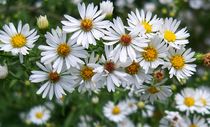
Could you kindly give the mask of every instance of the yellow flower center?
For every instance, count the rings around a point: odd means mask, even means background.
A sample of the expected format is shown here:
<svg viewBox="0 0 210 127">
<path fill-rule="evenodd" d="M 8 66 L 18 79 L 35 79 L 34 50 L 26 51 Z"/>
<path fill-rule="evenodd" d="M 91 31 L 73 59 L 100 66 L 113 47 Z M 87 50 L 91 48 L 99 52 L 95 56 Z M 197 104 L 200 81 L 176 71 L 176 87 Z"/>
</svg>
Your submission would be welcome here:
<svg viewBox="0 0 210 127">
<path fill-rule="evenodd" d="M 90 19 L 86 19 L 86 18 L 82 20 L 80 25 L 83 30 L 87 32 L 91 30 L 92 30 L 93 25 L 93 21 Z"/>
<path fill-rule="evenodd" d="M 185 63 L 185 62 L 184 58 L 180 55 L 177 55 L 173 56 L 170 60 L 170 61 L 172 65 L 175 69 L 182 69 L 184 67 Z"/>
<path fill-rule="evenodd" d="M 35 115 L 37 119 L 42 119 L 43 117 L 43 113 L 41 112 L 37 112 Z"/>
<path fill-rule="evenodd" d="M 147 89 L 147 93 L 148 92 L 151 94 L 155 94 L 159 92 L 160 91 L 157 87 L 153 86 L 151 86 Z"/>
<path fill-rule="evenodd" d="M 176 36 L 175 33 L 169 30 L 166 30 L 164 33 L 164 39 L 165 39 L 169 42 L 174 42 L 176 40 Z"/>
<path fill-rule="evenodd" d="M 200 98 L 200 100 L 204 107 L 205 106 L 207 105 L 207 102 L 205 98 Z"/>
<path fill-rule="evenodd" d="M 107 61 L 104 65 L 105 70 L 106 70 L 110 73 L 111 73 L 115 70 L 115 66 L 114 62 L 110 61 Z"/>
<path fill-rule="evenodd" d="M 195 124 L 193 124 L 188 127 L 199 127 Z"/>
<path fill-rule="evenodd" d="M 122 35 L 120 39 L 120 43 L 124 46 L 128 46 L 130 44 L 132 39 L 130 35 L 126 34 Z"/>
<path fill-rule="evenodd" d="M 118 106 L 114 106 L 113 110 L 112 108 L 112 113 L 113 115 L 117 115 L 120 114 L 121 111 L 119 107 Z"/>
<path fill-rule="evenodd" d="M 50 72 L 48 76 L 50 81 L 54 83 L 58 81 L 59 81 L 60 77 L 58 73 L 56 72 Z"/>
<path fill-rule="evenodd" d="M 144 54 L 142 55 L 143 57 L 146 61 L 150 61 L 151 62 L 156 60 L 158 55 L 158 53 L 156 49 L 152 47 L 148 47 L 144 49 L 146 51 L 142 53 Z"/>
<path fill-rule="evenodd" d="M 152 27 L 148 22 L 144 21 L 141 23 L 146 31 L 146 33 L 151 33 L 152 31 Z"/>
<path fill-rule="evenodd" d="M 90 80 L 93 76 L 94 75 L 93 68 L 86 66 L 84 67 L 80 70 L 80 74 L 84 81 L 85 80 Z"/>
<path fill-rule="evenodd" d="M 14 49 L 15 48 L 20 48 L 24 46 L 25 46 L 26 42 L 26 37 L 24 35 L 20 34 L 18 34 L 14 35 L 11 39 L 11 43 Z"/>
<path fill-rule="evenodd" d="M 194 98 L 190 97 L 185 97 L 184 100 L 184 104 L 189 107 L 194 106 L 195 102 Z"/>
<path fill-rule="evenodd" d="M 134 62 L 132 64 L 125 68 L 125 70 L 128 74 L 133 75 L 137 74 L 140 68 L 140 65 L 138 63 Z"/>
<path fill-rule="evenodd" d="M 65 57 L 70 53 L 71 49 L 69 45 L 65 43 L 63 43 L 58 46 L 57 51 L 58 55 L 63 56 L 61 57 Z"/>
</svg>

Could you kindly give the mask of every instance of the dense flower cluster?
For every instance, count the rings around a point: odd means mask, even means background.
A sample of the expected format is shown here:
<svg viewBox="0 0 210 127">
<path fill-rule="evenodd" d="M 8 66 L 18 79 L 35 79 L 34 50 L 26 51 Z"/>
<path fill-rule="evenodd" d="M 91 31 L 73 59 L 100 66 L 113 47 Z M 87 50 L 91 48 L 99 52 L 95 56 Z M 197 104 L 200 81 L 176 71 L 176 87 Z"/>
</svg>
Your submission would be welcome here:
<svg viewBox="0 0 210 127">
<path fill-rule="evenodd" d="M 202 114 L 202 115 L 206 114 L 210 114 L 210 89 L 205 87 L 202 87 L 200 88 L 195 89 L 191 88 L 186 88 L 181 91 L 181 93 L 176 95 L 175 98 L 177 106 L 175 107 L 181 111 L 185 111 L 187 114 L 196 112 Z"/>
<path fill-rule="evenodd" d="M 146 12 L 136 9 L 136 11 L 128 14 L 127 22 L 128 26 L 125 26 L 121 18 L 117 16 L 113 21 L 105 20 L 107 14 L 92 3 L 86 6 L 83 2 L 82 4 L 78 4 L 78 8 L 81 19 L 77 19 L 69 15 L 64 15 L 66 20 L 62 21 L 63 27 L 62 29 L 58 27 L 45 34 L 46 44 L 37 46 L 41 51 L 41 63 L 37 62 L 37 66 L 43 71 L 32 71 L 32 75 L 30 77 L 30 81 L 34 83 L 43 83 L 43 84 L 36 94 L 41 94 L 44 99 L 47 95 L 51 100 L 54 95 L 59 98 L 66 94 L 65 90 L 72 93 L 77 87 L 79 91 L 86 92 L 98 91 L 102 88 L 107 87 L 108 92 L 112 91 L 114 92 L 116 88 L 121 86 L 142 95 L 142 98 L 151 102 L 158 100 L 164 100 L 172 94 L 170 87 L 158 81 L 154 82 L 152 75 L 154 71 L 161 68 L 169 71 L 169 78 L 176 77 L 179 81 L 190 77 L 195 71 L 196 65 L 192 63 L 196 59 L 192 57 L 196 54 L 184 46 L 190 42 L 188 40 L 189 34 L 185 28 L 180 28 L 180 21 L 170 18 L 163 19 L 158 17 L 150 12 Z M 13 23 L 3 26 L 4 31 L 0 31 L 0 39 L 4 43 L 0 45 L 1 50 L 8 52 L 12 52 L 15 55 L 19 54 L 22 62 L 22 56 L 28 54 L 30 49 L 34 47 L 34 43 L 40 37 L 34 29 L 30 30 L 28 24 L 22 26 L 22 22 L 19 22 L 17 30 L 13 24 Z M 102 41 L 103 42 L 104 52 L 100 55 L 96 53 L 87 54 L 90 45 L 96 45 Z"/>
<path fill-rule="evenodd" d="M 179 112 L 169 111 L 165 111 L 166 115 L 165 117 L 161 119 L 160 124 L 160 126 L 158 127 L 167 127 L 171 126 L 176 127 L 208 127 L 208 125 L 205 119 L 199 116 L 194 115 L 192 118 L 191 120 L 191 118 L 186 116 L 182 116 Z"/>
<path fill-rule="evenodd" d="M 136 99 L 132 98 L 128 98 L 130 99 L 123 100 L 116 104 L 113 102 L 109 101 L 103 108 L 104 115 L 111 121 L 112 121 L 119 125 L 127 123 L 127 122 L 124 121 L 131 121 L 129 119 L 129 115 L 136 113 L 137 113 L 137 110 L 140 110 L 142 114 L 141 115 L 146 118 L 147 117 L 152 117 L 154 113 L 154 107 L 151 105 L 147 104 L 147 102 L 139 101 L 139 103 Z M 122 122 L 126 122 L 124 123 Z"/>
<path fill-rule="evenodd" d="M 99 6 L 92 4 L 81 3 L 77 5 L 80 19 L 66 14 L 61 22 L 62 27 L 57 26 L 49 30 L 49 23 L 46 16 L 40 16 L 37 20 L 37 25 L 41 32 L 47 32 L 40 36 L 35 29 L 30 29 L 29 24 L 23 24 L 20 20 L 16 28 L 13 23 L 5 24 L 0 32 L 0 50 L 19 57 L 21 65 L 25 62 L 23 56 L 30 54 L 35 45 L 40 52 L 39 61 L 34 62 L 38 70 L 30 70 L 25 82 L 40 85 L 36 93 L 44 98 L 51 100 L 55 97 L 58 104 L 64 107 L 65 99 L 65 95 L 78 91 L 80 93 L 96 94 L 91 100 L 93 105 L 97 105 L 100 99 L 97 95 L 101 91 L 113 92 L 113 97 L 122 91 L 126 93 L 126 97 L 122 100 L 116 99 L 108 101 L 104 104 L 100 103 L 101 111 L 104 116 L 100 115 L 101 119 L 107 118 L 106 120 L 111 121 L 119 127 L 151 127 L 144 122 L 137 125 L 130 118 L 134 114 L 140 113 L 142 118 L 154 118 L 164 116 L 160 121 L 159 127 L 208 127 L 208 123 L 206 118 L 200 116 L 206 116 L 210 115 L 210 89 L 206 87 L 193 88 L 189 87 L 181 89 L 181 91 L 173 95 L 173 91 L 177 91 L 176 84 L 182 84 L 196 72 L 195 55 L 191 48 L 186 47 L 190 43 L 188 39 L 190 35 L 186 27 L 181 27 L 181 21 L 173 18 L 161 18 L 151 12 L 137 9 L 127 14 L 126 21 L 119 17 L 112 17 L 114 7 L 112 2 L 108 1 L 102 1 Z M 32 123 L 38 125 L 46 124 L 51 117 L 52 108 L 46 105 L 40 105 L 32 108 L 29 112 L 21 114 L 23 121 Z M 101 126 L 99 122 L 90 116 L 80 116 L 80 121 L 77 126 L 80 127 Z M 0 79 L 5 79 L 9 73 L 14 74 L 9 71 L 6 64 L 0 67 Z M 203 64 L 209 68 L 210 57 L 209 53 L 202 57 Z M 170 109 L 164 109 L 162 113 L 157 109 L 161 104 L 170 105 Z M 158 0 L 163 4 L 169 4 L 173 0 Z M 44 43 L 35 44 L 41 36 L 43 37 Z M 166 99 L 170 97 L 174 99 L 173 103 Z M 78 108 L 70 107 L 72 112 Z M 129 6 L 129 0 L 125 0 L 128 4 L 123 6 Z M 115 2 L 120 4 L 119 0 Z"/>
</svg>

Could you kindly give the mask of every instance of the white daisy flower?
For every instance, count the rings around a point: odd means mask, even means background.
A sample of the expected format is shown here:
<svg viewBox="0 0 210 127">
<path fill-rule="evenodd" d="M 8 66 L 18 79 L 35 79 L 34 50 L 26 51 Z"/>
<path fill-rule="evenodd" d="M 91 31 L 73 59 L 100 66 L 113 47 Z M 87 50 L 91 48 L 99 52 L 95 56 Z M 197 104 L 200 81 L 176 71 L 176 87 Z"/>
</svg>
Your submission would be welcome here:
<svg viewBox="0 0 210 127">
<path fill-rule="evenodd" d="M 139 89 L 144 82 L 149 83 L 151 81 L 152 77 L 151 75 L 152 71 L 150 69 L 146 75 L 145 71 L 138 62 L 132 61 L 134 62 L 130 61 L 127 61 L 126 64 L 124 64 L 121 66 L 124 67 L 125 72 L 130 76 L 128 78 L 129 82 L 123 82 L 122 84 L 125 88 L 126 86 L 129 87 L 134 87 L 135 90 L 136 88 Z M 125 67 L 123 66 L 125 65 Z"/>
<path fill-rule="evenodd" d="M 74 83 L 75 77 L 71 76 L 69 71 L 66 71 L 63 67 L 60 73 L 55 70 L 50 63 L 44 66 L 41 64 L 37 62 L 36 65 L 43 71 L 32 71 L 32 75 L 29 78 L 29 79 L 32 83 L 36 83 L 45 82 L 37 92 L 37 94 L 41 94 L 42 92 L 42 98 L 45 98 L 48 94 L 50 101 L 53 97 L 55 93 L 56 98 L 62 98 L 63 95 L 65 95 L 67 94 L 63 91 L 65 90 L 69 92 L 71 92 L 75 89 L 73 88 L 75 81 Z"/>
<path fill-rule="evenodd" d="M 54 110 L 55 108 L 55 106 L 53 102 L 49 101 L 50 102 L 45 102 L 43 105 L 50 110 Z"/>
<path fill-rule="evenodd" d="M 170 86 L 162 85 L 161 84 L 163 83 L 156 83 L 158 84 L 147 86 L 149 85 L 142 85 L 142 86 L 138 91 L 137 89 L 137 93 L 140 93 L 141 94 L 140 98 L 143 100 L 147 100 L 151 102 L 152 104 L 155 101 L 159 100 L 162 101 L 166 100 L 168 97 L 172 95 L 171 87 Z"/>
<path fill-rule="evenodd" d="M 170 127 L 168 126 L 177 127 L 190 127 L 186 125 L 185 120 L 179 113 L 180 112 L 166 111 L 165 110 L 166 116 L 161 119 L 160 122 L 160 127 Z"/>
<path fill-rule="evenodd" d="M 78 127 L 91 127 L 90 123 L 94 122 L 91 120 L 93 120 L 90 116 L 86 115 L 85 116 L 81 116 L 80 118 L 80 122 L 78 123 Z"/>
<path fill-rule="evenodd" d="M 84 91 L 92 92 L 90 91 L 98 92 L 103 85 L 103 81 L 101 79 L 102 75 L 96 75 L 96 72 L 95 74 L 94 69 L 100 66 L 100 65 L 96 63 L 98 61 L 98 57 L 94 55 L 96 54 L 93 52 L 90 56 L 89 58 L 85 59 L 85 64 L 80 65 L 80 66 L 77 70 L 77 68 L 71 70 L 72 75 L 76 76 L 75 82 L 76 80 L 76 86 L 79 86 L 78 90 L 80 91 L 78 92 L 86 92 Z M 96 79 L 98 80 L 93 80 Z"/>
<path fill-rule="evenodd" d="M 199 97 L 199 102 L 200 100 L 201 104 L 198 108 L 198 111 L 197 112 L 202 114 L 202 115 L 206 114 L 210 114 L 210 90 L 209 89 L 204 87 L 205 88 L 202 88 L 196 89 L 196 93 L 197 93 Z"/>
<path fill-rule="evenodd" d="M 125 118 L 124 120 L 117 123 L 117 127 L 135 127 L 134 123 L 128 118 Z"/>
<path fill-rule="evenodd" d="M 31 121 L 29 117 L 29 113 L 25 112 L 21 112 L 19 115 L 20 119 L 25 123 L 27 124 L 31 124 Z"/>
<path fill-rule="evenodd" d="M 210 125 L 210 118 L 208 118 L 206 119 L 208 124 Z"/>
<path fill-rule="evenodd" d="M 184 120 L 180 114 L 178 113 L 180 112 L 166 111 L 165 112 L 167 115 L 164 117 L 169 120 L 172 125 L 177 126 L 178 126 L 182 127 L 183 125 Z"/>
<path fill-rule="evenodd" d="M 198 95 L 195 91 L 194 89 L 190 88 L 186 88 L 182 90 L 181 93 L 176 94 L 175 97 L 176 104 L 177 106 L 175 107 L 181 111 L 185 111 L 187 114 L 188 116 L 189 114 L 190 113 L 195 113 L 193 112 L 198 111 L 198 108 L 197 108 L 200 104 L 201 106 L 201 103 L 199 99 L 200 99 Z"/>
<path fill-rule="evenodd" d="M 34 107 L 30 110 L 29 115 L 29 120 L 33 123 L 37 125 L 41 125 L 46 123 L 50 118 L 51 117 L 50 114 L 50 109 L 49 111 L 46 107 L 42 106 L 38 106 Z"/>
<path fill-rule="evenodd" d="M 128 29 L 139 29 L 140 33 L 144 33 L 142 34 L 145 35 L 150 38 L 151 37 L 155 35 L 155 33 L 159 31 L 161 26 L 163 23 L 162 19 L 157 18 L 157 16 L 156 15 L 152 17 L 152 13 L 150 11 L 146 12 L 143 11 L 145 10 L 138 11 L 140 10 L 136 9 L 136 13 L 132 12 L 129 14 L 128 15 L 128 24 L 130 28 Z M 143 27 L 143 32 L 142 30 Z"/>
<path fill-rule="evenodd" d="M 65 64 L 68 70 L 71 66 L 79 68 L 79 64 L 84 64 L 84 62 L 80 59 L 82 58 L 86 58 L 88 54 L 87 51 L 85 51 L 83 47 L 76 44 L 76 40 L 67 39 L 67 36 L 58 26 L 56 30 L 52 29 L 51 33 L 47 32 L 47 33 L 45 36 L 47 45 L 40 45 L 38 48 L 43 51 L 41 54 L 42 55 L 41 62 L 43 62 L 45 64 L 51 64 L 49 63 L 53 62 L 53 68 L 55 68 L 59 73 Z"/>
<path fill-rule="evenodd" d="M 152 117 L 154 114 L 155 107 L 152 105 L 148 104 L 148 101 L 139 101 L 137 104 L 137 105 L 141 112 L 143 118 L 145 118 Z"/>
<path fill-rule="evenodd" d="M 130 8 L 134 7 L 134 1 L 136 0 L 116 0 L 116 2 L 115 3 L 118 8 L 122 10 L 120 11 L 125 11 L 122 9 L 126 7 Z"/>
<path fill-rule="evenodd" d="M 126 111 L 127 109 L 128 114 L 131 114 L 136 112 L 138 107 L 137 108 L 137 103 L 136 105 L 137 101 L 133 98 L 128 98 L 130 99 L 127 98 L 126 100 L 121 103 L 125 103 L 125 105 L 127 105 Z"/>
<path fill-rule="evenodd" d="M 173 123 L 169 120 L 164 117 L 164 119 L 163 117 L 160 121 L 160 123 L 159 127 L 190 127 L 186 125 L 187 124 L 183 122 L 175 124 Z"/>
<path fill-rule="evenodd" d="M 139 123 L 138 122 L 137 127 L 152 127 L 146 123 L 142 124 L 143 123 Z"/>
<path fill-rule="evenodd" d="M 100 4 L 100 10 L 102 10 L 102 12 L 104 15 L 105 13 L 107 17 L 112 16 L 114 8 L 113 4 L 114 3 L 108 0 L 106 1 L 102 1 Z"/>
<path fill-rule="evenodd" d="M 133 31 L 133 32 L 128 33 L 125 31 L 125 27 L 121 19 L 121 18 L 118 17 L 112 21 L 115 23 L 111 23 L 111 28 L 107 28 L 108 32 L 106 32 L 106 36 L 105 36 L 102 38 L 108 42 L 104 43 L 107 45 L 113 45 L 117 43 L 117 46 L 111 51 L 110 56 L 115 62 L 119 60 L 121 62 L 127 62 L 125 61 L 129 58 L 132 60 L 136 60 L 136 51 L 143 51 L 143 48 L 147 46 L 146 42 L 150 41 L 138 36 L 138 32 Z"/>
<path fill-rule="evenodd" d="M 110 52 L 111 52 L 113 48 L 114 47 L 110 46 L 111 47 L 105 46 L 105 58 L 103 54 L 101 57 L 100 62 L 102 65 L 101 65 L 94 70 L 95 73 L 96 71 L 96 76 L 94 76 L 94 80 L 97 81 L 98 77 L 102 76 L 103 80 L 105 80 L 105 82 L 104 84 L 106 85 L 109 92 L 112 91 L 114 92 L 115 90 L 115 86 L 119 87 L 122 83 L 123 82 L 129 81 L 127 79 L 127 77 L 128 75 L 120 70 L 119 69 L 120 65 L 112 60 L 109 56 L 110 56 Z"/>
<path fill-rule="evenodd" d="M 181 22 L 176 20 L 177 19 L 173 20 L 173 18 L 166 18 L 163 25 L 162 26 L 160 30 L 160 34 L 161 38 L 163 38 L 166 43 L 171 47 L 173 47 L 177 49 L 180 49 L 181 46 L 189 43 L 190 42 L 186 39 L 190 36 L 186 29 L 186 27 L 181 29 L 182 30 L 178 30 L 178 28 Z"/>
<path fill-rule="evenodd" d="M 104 36 L 104 29 L 108 27 L 109 27 L 109 21 L 105 20 L 102 20 L 105 18 L 106 14 L 102 14 L 102 10 L 96 11 L 98 10 L 98 6 L 95 6 L 95 8 L 93 3 L 90 4 L 86 7 L 84 3 L 81 4 L 78 4 L 78 8 L 81 18 L 82 19 L 78 20 L 68 15 L 64 15 L 64 17 L 68 20 L 66 21 L 62 21 L 63 26 L 63 30 L 68 33 L 73 33 L 71 37 L 71 39 L 76 39 L 77 44 L 81 45 L 86 48 L 88 48 L 90 43 L 91 44 L 96 45 L 96 41 L 95 39 L 99 40 L 100 38 Z"/>
<path fill-rule="evenodd" d="M 170 48 L 168 55 L 167 54 L 166 61 L 164 67 L 168 67 L 170 76 L 171 79 L 174 76 L 176 76 L 178 80 L 185 79 L 191 76 L 196 70 L 196 65 L 191 63 L 197 59 L 193 58 L 195 52 L 191 52 L 191 49 L 186 50 L 183 48 L 177 50 L 171 49 Z"/>
<path fill-rule="evenodd" d="M 187 127 L 209 127 L 205 119 L 198 116 L 194 116 L 192 120 L 191 121 L 188 117 L 184 119 L 186 120 L 185 121 L 187 125 Z"/>
<path fill-rule="evenodd" d="M 81 0 L 70 0 L 71 2 L 72 3 L 76 5 L 77 5 L 83 1 Z"/>
<path fill-rule="evenodd" d="M 170 4 L 174 1 L 172 0 L 159 0 L 160 3 L 165 5 L 166 4 Z"/>
<path fill-rule="evenodd" d="M 141 108 L 141 113 L 144 118 L 152 117 L 154 114 L 155 107 L 152 105 L 145 103 L 144 102 L 144 107 Z"/>
<path fill-rule="evenodd" d="M 110 101 L 104 106 L 103 111 L 103 112 L 105 116 L 106 117 L 111 121 L 118 123 L 118 122 L 123 121 L 126 117 L 126 116 L 128 113 L 126 109 L 127 107 L 128 106 L 123 103 L 120 103 L 116 105 L 112 102 Z"/>
<path fill-rule="evenodd" d="M 144 10 L 148 11 L 153 12 L 157 9 L 157 5 L 155 3 L 151 2 L 145 2 L 144 5 Z"/>
<path fill-rule="evenodd" d="M 168 49 L 166 45 L 162 42 L 162 39 L 157 36 L 154 36 L 148 44 L 148 46 L 144 48 L 144 51 L 139 53 L 138 57 L 137 55 L 137 60 L 140 61 L 140 65 L 142 66 L 146 73 L 148 73 L 148 72 L 150 68 L 153 69 L 157 68 L 159 65 L 163 65 L 164 63 L 163 57 L 164 58 L 166 57 L 168 53 Z"/>
<path fill-rule="evenodd" d="M 30 25 L 26 24 L 22 26 L 22 22 L 20 21 L 19 20 L 18 27 L 17 29 L 16 29 L 13 23 L 9 23 L 9 25 L 4 25 L 3 28 L 4 31 L 0 30 L 0 41 L 2 42 L 0 45 L 0 50 L 2 50 L 6 52 L 10 52 L 14 55 L 19 55 L 21 64 L 23 61 L 23 55 L 25 55 L 29 54 L 29 50 L 31 50 L 34 46 L 34 42 L 38 41 L 39 35 L 37 35 L 37 31 L 34 29 L 30 30 L 29 26 Z"/>
<path fill-rule="evenodd" d="M 205 6 L 205 0 L 189 0 L 188 3 L 189 1 L 189 6 L 193 9 L 200 9 Z"/>
</svg>

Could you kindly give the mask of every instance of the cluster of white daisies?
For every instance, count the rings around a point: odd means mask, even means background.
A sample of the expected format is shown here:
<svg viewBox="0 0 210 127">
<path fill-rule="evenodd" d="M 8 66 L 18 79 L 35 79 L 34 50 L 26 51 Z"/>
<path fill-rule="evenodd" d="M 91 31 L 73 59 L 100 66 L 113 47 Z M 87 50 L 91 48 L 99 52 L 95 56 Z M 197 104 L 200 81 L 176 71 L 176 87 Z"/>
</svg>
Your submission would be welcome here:
<svg viewBox="0 0 210 127">
<path fill-rule="evenodd" d="M 170 126 L 179 127 L 208 127 L 210 124 L 210 119 L 207 117 L 203 117 L 205 115 L 209 115 L 210 113 L 210 89 L 207 87 L 203 87 L 195 89 L 186 87 L 188 88 L 183 89 L 180 93 L 179 93 L 175 95 L 176 108 L 180 111 L 179 112 L 169 111 L 165 111 L 166 115 L 166 116 L 161 119 L 160 123 L 160 127 L 166 127 Z M 184 113 L 186 115 L 181 115 Z"/>
<path fill-rule="evenodd" d="M 136 113 L 139 111 L 141 112 L 141 116 L 144 118 L 151 118 L 154 114 L 154 106 L 151 105 L 146 102 L 140 101 L 138 102 L 136 99 L 132 98 L 128 98 L 130 99 L 123 100 L 116 104 L 114 102 L 108 101 L 103 108 L 103 113 L 109 120 L 114 122 L 116 123 L 118 127 L 125 127 L 130 126 L 128 127 L 133 127 L 136 125 L 129 119 L 129 115 Z"/>
<path fill-rule="evenodd" d="M 210 118 L 206 117 L 203 117 L 210 114 L 210 89 L 207 87 L 202 87 L 195 89 L 187 87 L 175 95 L 176 109 L 178 110 L 174 111 L 170 111 L 166 110 L 165 112 L 165 116 L 160 120 L 159 127 L 206 127 L 210 126 Z M 133 98 L 128 98 L 130 99 L 122 100 L 117 103 L 110 101 L 105 104 L 103 108 L 103 114 L 104 114 L 106 118 L 115 123 L 116 123 L 117 127 L 150 127 L 150 125 L 141 125 L 144 123 L 140 123 L 136 125 L 129 119 L 129 115 L 141 112 L 141 117 L 144 118 L 153 118 L 154 116 L 155 107 L 151 105 L 144 101 L 137 101 L 137 100 Z M 80 122 L 78 125 L 79 127 L 90 126 L 90 123 L 93 123 L 94 120 L 91 119 L 91 117 L 82 117 Z M 99 124 L 101 123 L 95 122 L 95 124 Z M 172 107 L 170 108 L 173 108 L 173 104 Z"/>
<path fill-rule="evenodd" d="M 117 104 L 111 101 L 107 102 L 103 108 L 103 113 L 107 119 L 115 123 L 117 127 L 151 127 L 147 124 L 144 124 L 139 121 L 138 125 L 137 123 L 136 125 L 129 117 L 130 115 L 141 112 L 142 119 L 143 118 L 151 118 L 155 115 L 154 114 L 155 107 L 151 105 L 146 102 L 141 101 L 137 101 L 136 99 L 131 97 L 124 100 L 122 100 L 118 103 Z M 80 127 L 107 127 L 107 125 L 103 125 L 105 124 L 98 121 L 97 121 L 90 115 L 80 116 L 80 120 L 77 126 Z"/>
<path fill-rule="evenodd" d="M 90 91 L 97 92 L 102 88 L 106 87 L 108 91 L 115 91 L 116 87 L 130 88 L 130 89 L 139 91 L 146 100 L 148 99 L 152 102 L 158 99 L 163 100 L 172 94 L 171 90 L 169 86 L 162 85 L 161 83 L 154 83 L 152 76 L 153 71 L 158 68 L 168 69 L 170 78 L 175 77 L 179 80 L 186 79 L 194 74 L 196 65 L 192 63 L 196 59 L 192 57 L 196 54 L 184 46 L 190 42 L 186 39 L 190 36 L 186 29 L 187 28 L 180 28 L 180 21 L 170 18 L 163 19 L 158 17 L 150 12 L 139 11 L 137 8 L 135 12 L 128 14 L 127 22 L 128 26 L 125 26 L 121 18 L 119 17 L 114 18 L 113 21 L 106 20 L 107 14 L 92 3 L 87 5 L 87 6 L 83 3 L 78 5 L 78 10 L 81 18 L 77 19 L 68 15 L 64 15 L 66 20 L 61 21 L 63 25 L 62 29 L 58 27 L 45 34 L 46 44 L 40 45 L 38 47 L 41 51 L 41 61 L 36 64 L 42 70 L 33 71 L 29 79 L 33 83 L 43 83 L 37 94 L 41 94 L 44 99 L 47 95 L 51 100 L 55 94 L 56 98 L 61 98 L 67 93 L 64 91 L 73 92 L 77 87 L 80 92 Z M 15 55 L 19 55 L 22 63 L 23 61 L 23 55 L 27 55 L 34 46 L 34 42 L 38 40 L 39 36 L 33 28 L 31 31 L 28 24 L 23 25 L 20 21 L 17 28 L 11 23 L 3 26 L 3 30 L 0 31 L 0 41 L 1 39 L 0 49 L 6 52 L 10 52 Z M 104 51 L 102 55 L 92 52 L 88 54 L 89 45 L 98 46 L 97 44 L 103 42 Z"/>
<path fill-rule="evenodd" d="M 186 112 L 187 115 L 195 113 L 195 112 L 204 115 L 209 115 L 210 113 L 210 89 L 206 87 L 203 87 L 195 89 L 191 88 L 186 88 L 181 91 L 182 92 L 175 95 L 176 108 L 180 110 L 182 112 Z"/>
<path fill-rule="evenodd" d="M 169 111 L 165 111 L 166 115 L 166 116 L 161 119 L 159 127 L 170 127 L 168 126 L 177 127 L 209 127 L 210 123 L 210 120 L 203 117 L 202 117 L 195 115 L 191 117 L 187 116 L 182 116 L 179 112 Z"/>
</svg>

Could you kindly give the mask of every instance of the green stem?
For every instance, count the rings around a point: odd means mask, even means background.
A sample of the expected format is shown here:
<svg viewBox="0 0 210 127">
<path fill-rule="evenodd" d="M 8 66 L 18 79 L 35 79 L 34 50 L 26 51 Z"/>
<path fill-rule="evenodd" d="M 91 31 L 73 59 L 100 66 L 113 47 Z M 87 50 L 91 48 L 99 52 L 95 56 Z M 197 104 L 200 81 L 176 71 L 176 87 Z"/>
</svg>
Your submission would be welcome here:
<svg viewBox="0 0 210 127">
<path fill-rule="evenodd" d="M 7 54 L 0 54 L 0 56 L 5 57 L 15 57 L 15 56 Z"/>
<path fill-rule="evenodd" d="M 21 80 L 21 78 L 17 77 L 13 72 L 9 71 L 9 74 L 13 77 L 18 80 Z"/>
</svg>

